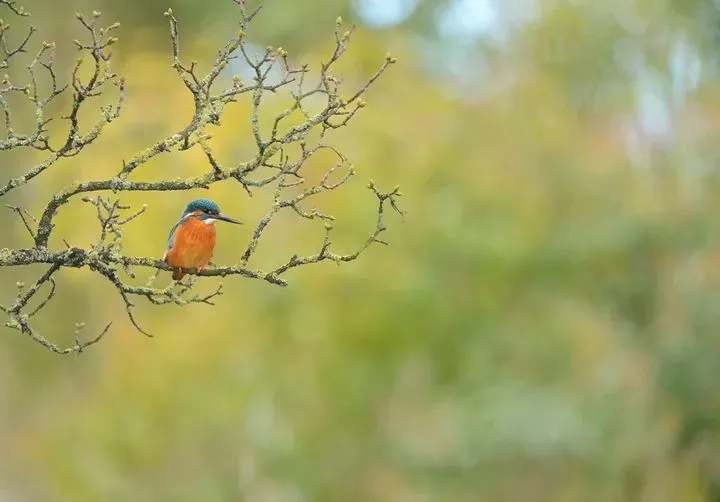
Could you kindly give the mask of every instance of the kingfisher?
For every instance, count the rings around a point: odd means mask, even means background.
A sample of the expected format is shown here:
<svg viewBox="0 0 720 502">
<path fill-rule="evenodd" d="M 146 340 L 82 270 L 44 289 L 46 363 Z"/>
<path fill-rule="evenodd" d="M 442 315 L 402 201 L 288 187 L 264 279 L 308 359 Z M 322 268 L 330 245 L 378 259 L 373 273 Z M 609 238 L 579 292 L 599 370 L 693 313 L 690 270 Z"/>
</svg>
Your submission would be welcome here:
<svg viewBox="0 0 720 502">
<path fill-rule="evenodd" d="M 186 275 L 183 269 L 194 268 L 197 272 L 207 265 L 212 256 L 216 241 L 216 230 L 214 224 L 218 220 L 241 225 L 242 222 L 221 213 L 219 206 L 211 200 L 202 198 L 190 201 L 183 210 L 180 219 L 170 230 L 163 259 L 173 269 L 172 279 L 179 280 Z"/>
</svg>

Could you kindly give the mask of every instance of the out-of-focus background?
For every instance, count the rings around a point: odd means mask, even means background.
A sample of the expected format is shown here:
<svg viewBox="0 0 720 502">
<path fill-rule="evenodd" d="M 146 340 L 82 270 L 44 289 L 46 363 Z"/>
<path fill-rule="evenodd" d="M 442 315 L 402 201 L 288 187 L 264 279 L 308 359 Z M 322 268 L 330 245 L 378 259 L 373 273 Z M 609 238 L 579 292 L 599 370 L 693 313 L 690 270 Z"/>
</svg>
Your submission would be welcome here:
<svg viewBox="0 0 720 502">
<path fill-rule="evenodd" d="M 116 320 L 105 340 L 80 357 L 58 357 L 5 327 L 0 330 L 0 501 L 33 501 L 461 502 L 475 501 L 720 501 L 720 273 L 718 147 L 720 12 L 713 0 L 269 0 L 247 36 L 256 47 L 283 46 L 293 62 L 315 65 L 332 49 L 335 17 L 359 25 L 350 50 L 340 66 L 349 88 L 367 78 L 390 50 L 400 61 L 367 95 L 368 107 L 332 141 L 353 160 L 360 174 L 344 192 L 323 202 L 337 217 L 337 250 L 352 249 L 374 225 L 372 196 L 364 186 L 369 177 L 385 188 L 401 184 L 407 217 L 388 216 L 390 247 L 374 247 L 356 263 L 307 267 L 289 275 L 289 289 L 240 278 L 228 279 L 217 307 L 139 307 L 136 315 L 156 337 L 149 340 L 133 330 L 113 289 L 84 271 L 63 271 L 59 298 L 37 321 L 45 336 L 71 344 L 75 321 L 84 320 L 91 331 Z M 122 160 L 185 122 L 193 103 L 170 67 L 166 9 L 171 6 L 180 23 L 183 57 L 206 63 L 237 28 L 231 0 L 24 0 L 42 39 L 57 42 L 65 79 L 75 56 L 72 39 L 81 36 L 73 12 L 100 10 L 107 22 L 121 21 L 114 66 L 127 77 L 127 102 L 123 117 L 83 154 L 59 164 L 11 198 L 38 213 L 48 195 L 68 182 L 114 173 Z M 127 253 L 161 256 L 167 230 L 189 197 L 210 194 L 228 213 L 253 223 L 266 208 L 262 196 L 251 198 L 229 182 L 202 193 L 140 194 L 123 200 L 148 204 L 148 214 L 126 228 Z M 315 249 L 321 236 L 316 226 L 304 223 L 278 225 L 260 250 L 260 264 L 282 261 L 295 252 Z M 251 148 L 246 101 L 231 108 L 215 137 L 229 162 Z M 60 211 L 58 234 L 82 246 L 99 232 L 92 208 L 77 201 Z M 200 155 L 171 153 L 138 170 L 142 179 L 184 176 L 207 169 Z M 218 263 L 235 263 L 252 227 L 219 227 Z M 28 245 L 24 231 L 8 210 L 0 221 L 0 246 Z M 0 302 L 9 301 L 21 272 L 0 270 Z M 21 171 L 33 157 L 2 157 L 2 177 Z M 27 20 L 7 17 L 18 32 Z M 213 289 L 212 279 L 202 279 L 199 287 Z"/>
</svg>

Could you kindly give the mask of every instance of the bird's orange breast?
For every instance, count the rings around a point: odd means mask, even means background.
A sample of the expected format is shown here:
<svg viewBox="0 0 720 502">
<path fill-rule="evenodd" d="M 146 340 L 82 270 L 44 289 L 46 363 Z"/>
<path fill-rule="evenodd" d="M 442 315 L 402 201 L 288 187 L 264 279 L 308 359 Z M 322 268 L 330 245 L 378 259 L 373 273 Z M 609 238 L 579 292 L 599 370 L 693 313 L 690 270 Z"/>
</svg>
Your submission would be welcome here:
<svg viewBox="0 0 720 502">
<path fill-rule="evenodd" d="M 168 251 L 166 255 L 166 260 L 169 265 L 175 267 L 190 268 L 205 267 L 212 256 L 216 240 L 216 231 L 213 224 L 207 224 L 195 217 L 190 217 L 176 229 L 173 239 L 172 246 Z"/>
</svg>

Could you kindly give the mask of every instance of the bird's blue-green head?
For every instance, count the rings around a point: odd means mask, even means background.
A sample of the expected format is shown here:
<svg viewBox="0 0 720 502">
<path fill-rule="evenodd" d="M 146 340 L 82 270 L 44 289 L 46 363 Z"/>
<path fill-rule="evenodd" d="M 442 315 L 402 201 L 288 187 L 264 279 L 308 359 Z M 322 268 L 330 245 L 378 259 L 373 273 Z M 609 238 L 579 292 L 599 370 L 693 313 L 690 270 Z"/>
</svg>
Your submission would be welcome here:
<svg viewBox="0 0 720 502">
<path fill-rule="evenodd" d="M 241 224 L 242 222 L 223 214 L 220 210 L 218 204 L 211 200 L 203 198 L 190 201 L 185 207 L 182 213 L 182 219 L 192 215 L 208 224 L 214 223 L 216 221 L 223 221 L 237 224 Z"/>
</svg>

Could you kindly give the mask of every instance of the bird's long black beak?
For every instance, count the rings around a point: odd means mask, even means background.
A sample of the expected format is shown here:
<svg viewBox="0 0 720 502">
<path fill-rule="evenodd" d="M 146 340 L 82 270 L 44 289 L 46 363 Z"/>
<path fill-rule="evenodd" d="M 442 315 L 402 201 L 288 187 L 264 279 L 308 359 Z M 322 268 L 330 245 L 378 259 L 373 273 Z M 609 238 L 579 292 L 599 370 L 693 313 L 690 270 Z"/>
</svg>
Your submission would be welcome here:
<svg viewBox="0 0 720 502">
<path fill-rule="evenodd" d="M 221 213 L 214 217 L 218 220 L 236 224 L 242 224 L 243 222 Z"/>
</svg>

